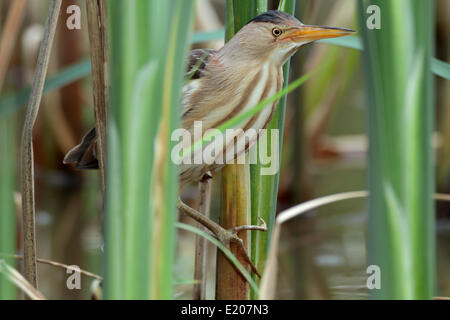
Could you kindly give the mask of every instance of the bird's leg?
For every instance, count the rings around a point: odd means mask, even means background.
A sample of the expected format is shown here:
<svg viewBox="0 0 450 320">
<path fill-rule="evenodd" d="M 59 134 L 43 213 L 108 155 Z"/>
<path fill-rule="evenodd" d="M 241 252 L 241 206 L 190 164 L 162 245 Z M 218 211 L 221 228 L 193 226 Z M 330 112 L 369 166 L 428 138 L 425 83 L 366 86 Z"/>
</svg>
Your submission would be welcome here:
<svg viewBox="0 0 450 320">
<path fill-rule="evenodd" d="M 248 225 L 235 227 L 229 230 L 226 229 L 210 219 L 206 218 L 203 214 L 183 203 L 179 197 L 177 205 L 180 210 L 184 213 L 204 226 L 211 231 L 218 240 L 226 247 L 230 250 L 230 244 L 233 243 L 237 244 L 240 249 L 241 250 L 246 261 L 250 266 L 254 273 L 261 277 L 257 269 L 251 260 L 244 246 L 242 239 L 238 237 L 237 232 L 239 231 L 254 230 L 263 231 L 267 231 L 266 225 L 263 219 L 260 218 L 263 223 L 263 226 L 254 226 Z"/>
</svg>

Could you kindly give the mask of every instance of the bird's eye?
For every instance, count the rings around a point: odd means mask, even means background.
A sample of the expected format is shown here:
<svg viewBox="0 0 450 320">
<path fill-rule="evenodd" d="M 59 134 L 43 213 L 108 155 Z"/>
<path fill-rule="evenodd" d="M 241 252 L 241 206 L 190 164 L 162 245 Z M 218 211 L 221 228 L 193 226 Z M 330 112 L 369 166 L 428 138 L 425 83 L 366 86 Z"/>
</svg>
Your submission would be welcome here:
<svg viewBox="0 0 450 320">
<path fill-rule="evenodd" d="M 282 30 L 276 27 L 272 29 L 272 32 L 273 36 L 278 37 L 282 34 Z"/>
</svg>

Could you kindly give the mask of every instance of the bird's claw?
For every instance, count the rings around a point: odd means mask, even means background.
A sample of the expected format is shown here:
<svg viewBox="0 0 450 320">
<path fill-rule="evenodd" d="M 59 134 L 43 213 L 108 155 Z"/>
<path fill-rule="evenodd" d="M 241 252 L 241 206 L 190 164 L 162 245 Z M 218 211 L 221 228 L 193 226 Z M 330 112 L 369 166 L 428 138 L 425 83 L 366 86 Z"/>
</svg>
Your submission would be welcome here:
<svg viewBox="0 0 450 320">
<path fill-rule="evenodd" d="M 258 218 L 261 223 L 262 224 L 258 226 L 254 225 L 244 225 L 235 227 L 230 230 L 234 231 L 236 233 L 240 231 L 249 231 L 247 230 L 261 231 L 266 232 L 267 230 L 267 225 L 265 221 L 260 217 L 258 217 Z"/>
<path fill-rule="evenodd" d="M 257 269 L 251 260 L 245 248 L 243 240 L 236 234 L 240 231 L 254 230 L 261 231 L 267 231 L 267 227 L 265 221 L 261 218 L 259 218 L 263 225 L 255 226 L 247 225 L 234 227 L 229 230 L 225 229 L 221 226 L 215 222 L 206 217 L 194 209 L 188 206 L 181 201 L 179 198 L 177 205 L 179 209 L 192 218 L 204 226 L 226 247 L 230 250 L 230 244 L 232 243 L 237 245 L 246 263 L 251 267 L 252 271 L 260 277 L 261 276 Z"/>
<path fill-rule="evenodd" d="M 250 266 L 252 270 L 257 276 L 261 278 L 261 276 L 259 272 L 249 256 L 245 247 L 243 241 L 237 234 L 238 232 L 243 231 L 253 230 L 260 231 L 267 231 L 267 226 L 264 220 L 260 216 L 259 218 L 261 222 L 263 224 L 259 226 L 253 225 L 246 225 L 234 227 L 228 230 L 224 229 L 216 235 L 219 241 L 223 244 L 230 250 L 230 243 L 236 244 L 241 252 L 242 257 L 244 258 L 246 263 Z"/>
</svg>

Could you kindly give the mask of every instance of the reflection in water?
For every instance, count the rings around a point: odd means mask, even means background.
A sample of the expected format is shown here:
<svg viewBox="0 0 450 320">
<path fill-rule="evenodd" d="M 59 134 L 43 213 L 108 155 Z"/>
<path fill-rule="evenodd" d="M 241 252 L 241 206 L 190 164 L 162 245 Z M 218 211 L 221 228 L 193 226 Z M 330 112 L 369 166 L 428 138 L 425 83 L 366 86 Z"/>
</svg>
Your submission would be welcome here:
<svg viewBox="0 0 450 320">
<path fill-rule="evenodd" d="M 37 256 L 70 265 L 76 265 L 83 269 L 97 274 L 101 274 L 100 262 L 102 253 L 101 249 L 102 243 L 100 231 L 101 227 L 98 216 L 99 200 L 99 188 L 94 187 L 98 184 L 97 173 L 89 172 L 85 177 L 83 185 L 75 185 L 68 177 L 50 172 L 39 172 L 37 182 L 37 225 L 36 229 L 37 245 Z M 42 264 L 38 264 L 38 287 L 48 299 L 86 299 L 90 297 L 90 286 L 93 279 L 82 276 L 81 289 L 69 290 L 66 285 L 67 278 L 71 275 L 64 269 Z"/>
<path fill-rule="evenodd" d="M 282 233 L 280 253 L 280 261 L 278 295 L 280 299 L 367 299 L 368 293 L 366 286 L 366 236 L 365 232 L 366 214 L 366 202 L 362 200 L 351 200 L 323 207 L 291 221 L 286 225 L 286 232 Z M 360 165 L 349 167 L 341 163 L 319 165 L 316 172 L 317 192 L 316 197 L 351 190 L 363 190 L 365 182 L 363 160 Z M 447 218 L 438 216 L 437 225 L 437 296 L 450 296 L 450 222 Z"/>
</svg>

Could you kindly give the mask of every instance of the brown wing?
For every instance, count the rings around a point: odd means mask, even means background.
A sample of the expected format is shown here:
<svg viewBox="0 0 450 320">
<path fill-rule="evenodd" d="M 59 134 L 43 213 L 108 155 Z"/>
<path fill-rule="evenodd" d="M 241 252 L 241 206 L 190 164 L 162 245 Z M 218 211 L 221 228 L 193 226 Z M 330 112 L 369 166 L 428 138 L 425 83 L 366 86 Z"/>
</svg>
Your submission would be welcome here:
<svg viewBox="0 0 450 320">
<path fill-rule="evenodd" d="M 97 154 L 97 146 L 96 131 L 93 127 L 82 139 L 81 143 L 68 152 L 63 161 L 64 164 L 75 164 L 75 168 L 80 169 L 98 169 L 99 167 L 96 152 Z M 201 78 L 209 60 L 217 51 L 212 49 L 195 49 L 190 52 L 187 70 L 186 78 L 190 80 L 193 79 L 197 79 Z"/>
<path fill-rule="evenodd" d="M 217 53 L 217 51 L 213 49 L 195 49 L 190 52 L 186 76 L 188 80 L 201 78 L 206 67 L 208 62 L 213 55 Z"/>
</svg>

